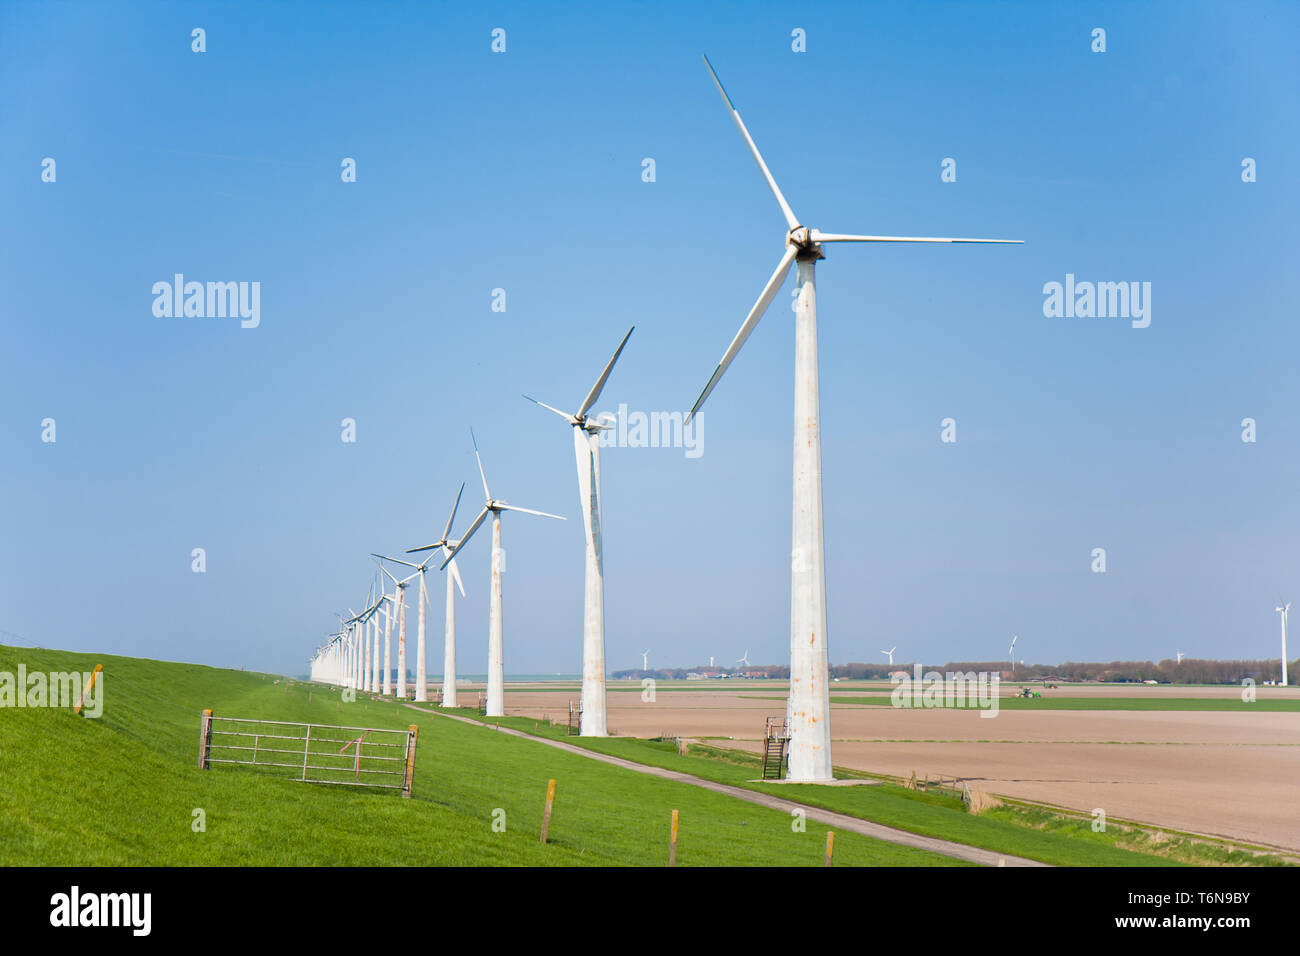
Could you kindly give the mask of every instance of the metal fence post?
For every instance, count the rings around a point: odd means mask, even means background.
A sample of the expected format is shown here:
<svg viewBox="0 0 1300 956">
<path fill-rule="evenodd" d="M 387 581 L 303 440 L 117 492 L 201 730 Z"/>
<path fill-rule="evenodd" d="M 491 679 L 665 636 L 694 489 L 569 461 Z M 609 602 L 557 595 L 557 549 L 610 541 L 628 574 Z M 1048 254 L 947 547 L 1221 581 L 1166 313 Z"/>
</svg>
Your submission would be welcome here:
<svg viewBox="0 0 1300 956">
<path fill-rule="evenodd" d="M 206 709 L 202 711 L 200 733 L 198 760 L 198 769 L 210 769 L 208 760 L 211 746 L 212 719 L 212 709 Z"/>
<path fill-rule="evenodd" d="M 304 755 L 302 777 L 303 782 L 307 779 L 306 774 L 308 767 L 308 760 L 310 752 L 311 725 L 309 722 L 306 726 L 306 731 L 304 749 Z"/>
</svg>

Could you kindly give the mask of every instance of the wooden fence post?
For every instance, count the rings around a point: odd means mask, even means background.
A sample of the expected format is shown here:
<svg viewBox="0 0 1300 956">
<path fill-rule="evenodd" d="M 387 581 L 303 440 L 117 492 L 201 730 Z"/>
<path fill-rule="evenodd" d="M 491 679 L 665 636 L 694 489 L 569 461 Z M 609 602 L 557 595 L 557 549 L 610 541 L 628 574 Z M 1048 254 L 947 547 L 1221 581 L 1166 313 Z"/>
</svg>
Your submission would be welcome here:
<svg viewBox="0 0 1300 956">
<path fill-rule="evenodd" d="M 547 843 L 549 824 L 551 817 L 556 784 L 556 779 L 550 779 L 548 783 L 543 819 L 541 829 L 540 839 L 543 844 Z"/>
<path fill-rule="evenodd" d="M 825 867 L 831 867 L 832 863 L 834 840 L 834 831 L 828 829 L 827 834 L 825 853 Z"/>
<path fill-rule="evenodd" d="M 408 726 L 407 755 L 402 793 L 403 798 L 410 798 L 412 792 L 416 750 L 418 739 L 418 728 L 413 724 Z"/>
<path fill-rule="evenodd" d="M 198 762 L 199 769 L 210 769 L 208 758 L 210 754 L 211 738 L 212 710 L 206 709 L 202 711 L 201 720 Z"/>
<path fill-rule="evenodd" d="M 672 812 L 670 837 L 669 862 L 669 867 L 675 867 L 676 861 L 677 842 L 679 825 L 679 811 L 675 808 Z"/>
</svg>

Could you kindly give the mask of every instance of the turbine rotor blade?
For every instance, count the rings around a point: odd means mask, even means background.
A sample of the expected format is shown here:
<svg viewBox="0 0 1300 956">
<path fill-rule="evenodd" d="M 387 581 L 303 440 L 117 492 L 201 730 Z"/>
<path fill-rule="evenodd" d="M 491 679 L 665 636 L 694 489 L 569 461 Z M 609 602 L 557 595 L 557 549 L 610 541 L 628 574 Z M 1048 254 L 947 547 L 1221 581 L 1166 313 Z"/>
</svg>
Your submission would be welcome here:
<svg viewBox="0 0 1300 956">
<path fill-rule="evenodd" d="M 491 500 L 491 496 L 486 479 L 475 437 L 471 427 L 471 436 L 475 451 L 476 458 L 482 481 L 486 500 Z"/>
<path fill-rule="evenodd" d="M 457 563 L 452 559 L 449 565 L 449 571 L 453 576 L 456 584 L 463 598 L 465 595 L 465 591 Z"/>
<path fill-rule="evenodd" d="M 791 243 L 786 249 L 776 269 L 772 274 L 762 292 L 724 354 L 709 381 L 686 417 L 684 424 L 688 424 L 703 404 L 754 329 L 779 290 L 798 252 L 798 248 Z"/>
<path fill-rule="evenodd" d="M 574 416 L 571 415 L 545 403 L 537 400 L 523 393 L 522 397 L 531 402 L 555 413 L 571 424 L 574 424 Z"/>
<path fill-rule="evenodd" d="M 634 329 L 634 325 L 625 335 L 613 355 L 577 412 L 575 418 L 582 419 L 598 399 L 614 367 Z"/>
<path fill-rule="evenodd" d="M 438 542 L 427 546 L 423 546 L 411 549 L 407 549 L 404 553 L 411 554 L 431 550 L 439 547 Z"/>
<path fill-rule="evenodd" d="M 397 559 L 374 553 L 372 553 L 372 557 L 413 568 L 419 567 L 418 565 Z"/>
<path fill-rule="evenodd" d="M 445 541 L 451 530 L 461 497 L 465 486 L 465 482 L 462 482 L 442 537 L 441 540 Z"/>
<path fill-rule="evenodd" d="M 778 186 L 739 114 L 712 67 L 707 57 L 702 54 L 705 63 L 734 121 L 763 176 L 780 207 L 790 229 L 794 229 L 800 224 Z"/>
<path fill-rule="evenodd" d="M 447 557 L 440 566 L 440 570 L 445 569 L 455 556 L 465 545 L 475 532 L 481 525 L 491 510 L 485 506 L 479 514 L 466 533 L 459 541 L 454 548 L 450 549 Z"/>
<path fill-rule="evenodd" d="M 560 520 L 567 520 L 565 517 L 544 512 L 498 502 L 496 506 L 502 510 L 515 511 L 553 518 Z"/>
<path fill-rule="evenodd" d="M 993 239 L 975 238 L 918 237 L 862 235 L 823 233 L 814 229 L 809 232 L 813 242 L 900 242 L 923 243 L 983 243 L 1006 244 L 1023 244 L 1024 240 Z"/>
</svg>

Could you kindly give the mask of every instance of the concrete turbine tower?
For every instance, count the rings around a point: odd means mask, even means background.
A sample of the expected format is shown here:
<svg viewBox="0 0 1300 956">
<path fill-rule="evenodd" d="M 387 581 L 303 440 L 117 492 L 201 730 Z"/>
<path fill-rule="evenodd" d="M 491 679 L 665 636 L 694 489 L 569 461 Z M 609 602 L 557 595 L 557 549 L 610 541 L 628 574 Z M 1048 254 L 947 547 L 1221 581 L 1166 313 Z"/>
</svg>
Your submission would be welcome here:
<svg viewBox="0 0 1300 956">
<path fill-rule="evenodd" d="M 1282 642 L 1281 681 L 1281 686 L 1288 686 L 1287 630 L 1287 621 L 1291 602 L 1284 602 L 1280 601 L 1275 610 L 1281 614 L 1281 638 Z"/>
<path fill-rule="evenodd" d="M 456 561 L 452 560 L 447 565 L 445 608 L 445 632 L 442 701 L 441 707 L 452 708 L 457 707 L 455 616 L 455 604 L 453 581 L 463 597 L 465 592 Z M 464 487 L 462 482 L 442 537 L 431 545 L 408 549 L 407 554 L 436 549 L 446 558 L 459 543 L 449 537 Z"/>
<path fill-rule="evenodd" d="M 784 254 L 686 418 L 687 424 L 700 409 L 775 297 L 792 266 L 797 263 L 797 291 L 795 333 L 793 547 L 791 565 L 791 639 L 790 688 L 787 709 L 791 736 L 787 778 L 802 781 L 832 780 L 831 741 L 829 722 L 829 674 L 823 532 L 816 300 L 814 274 L 816 261 L 824 257 L 821 244 L 835 242 L 1005 243 L 1013 240 L 966 239 L 823 233 L 802 225 L 791 209 L 706 56 L 706 64 L 729 113 L 785 218 Z"/>
<path fill-rule="evenodd" d="M 1018 636 L 1013 635 L 1013 637 L 1009 649 L 1009 654 L 1012 674 L 1014 674 L 1015 663 L 1014 654 L 1014 649 Z"/>
<path fill-rule="evenodd" d="M 589 414 L 600 395 L 633 329 L 630 328 L 575 413 L 569 414 L 525 395 L 526 399 L 557 414 L 572 426 L 580 498 L 586 542 L 583 641 L 583 671 L 580 736 L 607 736 L 603 583 L 603 547 L 599 439 L 600 431 L 611 426 L 602 424 Z"/>
<path fill-rule="evenodd" d="M 384 623 L 383 627 L 384 639 L 383 671 L 382 692 L 385 696 L 393 695 L 394 690 L 392 679 L 393 675 L 391 663 L 391 627 L 396 595 L 390 595 L 383 592 L 383 576 L 380 574 L 380 600 Z"/>
<path fill-rule="evenodd" d="M 504 571 L 504 553 L 501 546 L 501 514 L 506 510 L 565 520 L 562 516 L 511 505 L 492 497 L 489 490 L 475 438 L 471 428 L 471 434 L 486 500 L 484 507 L 463 537 L 450 550 L 439 569 L 445 569 L 491 513 L 492 518 L 493 540 L 489 613 L 489 650 L 486 716 L 504 716 L 504 680 L 501 576 Z"/>
</svg>

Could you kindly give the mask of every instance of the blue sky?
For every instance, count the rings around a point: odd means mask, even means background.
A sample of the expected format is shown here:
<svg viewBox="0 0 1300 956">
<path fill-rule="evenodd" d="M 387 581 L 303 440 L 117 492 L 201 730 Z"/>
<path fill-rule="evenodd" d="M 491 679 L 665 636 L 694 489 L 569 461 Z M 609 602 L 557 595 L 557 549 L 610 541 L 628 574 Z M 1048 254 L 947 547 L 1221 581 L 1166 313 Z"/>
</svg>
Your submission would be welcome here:
<svg viewBox="0 0 1300 956">
<path fill-rule="evenodd" d="M 780 256 L 785 226 L 698 58 L 707 51 L 801 221 L 826 231 L 1025 238 L 1026 246 L 833 246 L 818 271 L 830 654 L 833 661 L 900 659 L 995 659 L 1016 632 L 1027 661 L 1277 655 L 1277 597 L 1300 595 L 1294 534 L 1300 466 L 1295 314 L 1300 7 L 1289 4 L 1046 4 L 592 5 L 33 3 L 0 5 L 0 410 L 0 640 L 299 673 L 342 607 L 364 601 L 372 551 L 394 552 L 436 537 L 459 482 L 469 481 L 460 529 L 480 504 L 469 426 L 475 427 L 494 494 L 571 520 L 504 519 L 506 673 L 580 670 L 583 544 L 569 429 L 519 396 L 575 407 L 628 325 L 637 328 L 600 404 L 647 411 L 688 409 Z M 689 461 L 680 449 L 606 449 L 604 469 L 608 667 L 688 665 L 708 658 L 788 661 L 793 336 L 791 280 L 706 406 L 702 456 Z M 189 279 L 261 282 L 261 323 L 153 316 L 151 285 L 180 271 Z M 1152 322 L 1043 316 L 1043 285 L 1070 273 L 1082 280 L 1151 282 Z M 468 597 L 458 604 L 461 671 L 486 670 L 488 538 L 462 556 Z M 440 645 L 442 583 L 433 580 L 433 636 Z M 957 443 L 939 442 L 943 418 L 957 420 Z M 357 183 L 340 182 L 342 158 L 357 160 Z M 207 573 L 190 572 L 192 548 L 207 550 Z M 1089 570 L 1094 547 L 1107 549 L 1107 573 Z M 1256 159 L 1258 182 L 1241 182 L 1242 158 Z M 357 442 L 340 441 L 342 418 L 357 420 Z M 940 182 L 943 158 L 957 160 L 957 182 Z M 57 182 L 41 182 L 42 158 L 56 159 Z M 1257 420 L 1258 441 L 1240 441 L 1244 417 Z M 206 53 L 191 52 L 192 28 L 206 29 Z M 40 441 L 44 418 L 57 420 L 57 442 Z M 1091 52 L 1093 28 L 1106 29 L 1106 53 Z M 495 27 L 506 29 L 506 53 L 489 50 Z M 792 29 L 806 30 L 807 52 L 791 51 Z M 492 289 L 506 289 L 506 312 L 491 311 Z"/>
</svg>

